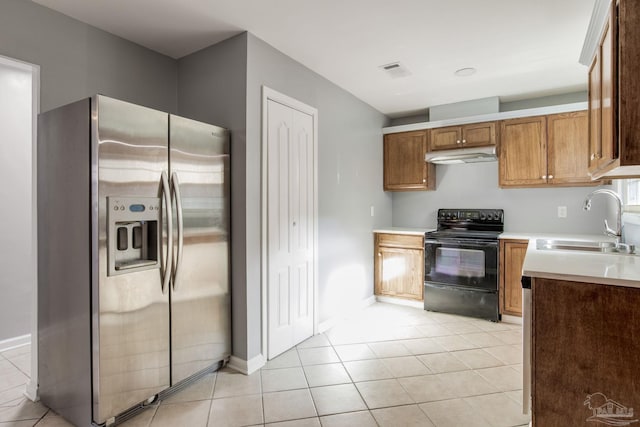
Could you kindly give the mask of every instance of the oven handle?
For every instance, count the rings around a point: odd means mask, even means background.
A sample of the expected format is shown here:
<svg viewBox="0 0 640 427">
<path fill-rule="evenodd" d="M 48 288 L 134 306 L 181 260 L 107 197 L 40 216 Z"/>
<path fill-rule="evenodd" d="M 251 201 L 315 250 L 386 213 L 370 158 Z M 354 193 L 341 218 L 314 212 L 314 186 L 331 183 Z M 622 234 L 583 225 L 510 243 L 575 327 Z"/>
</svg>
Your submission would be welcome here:
<svg viewBox="0 0 640 427">
<path fill-rule="evenodd" d="M 430 240 L 424 240 L 424 244 L 452 244 L 460 246 L 469 246 L 492 247 L 496 247 L 500 244 L 498 241 L 489 241 L 467 240 L 458 240 L 448 239 L 434 240 L 428 239 Z"/>
</svg>

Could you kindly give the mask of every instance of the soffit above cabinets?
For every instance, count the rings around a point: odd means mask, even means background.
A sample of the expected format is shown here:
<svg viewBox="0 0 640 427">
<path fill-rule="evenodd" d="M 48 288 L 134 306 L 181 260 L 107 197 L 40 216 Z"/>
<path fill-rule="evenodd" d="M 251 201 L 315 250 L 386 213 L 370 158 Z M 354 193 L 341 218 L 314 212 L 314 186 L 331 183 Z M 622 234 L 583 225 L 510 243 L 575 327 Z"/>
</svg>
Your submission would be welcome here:
<svg viewBox="0 0 640 427">
<path fill-rule="evenodd" d="M 515 118 L 536 116 L 554 114 L 577 111 L 587 110 L 588 106 L 588 102 L 580 102 L 576 103 L 566 104 L 546 107 L 535 108 L 479 115 L 471 116 L 445 120 L 426 122 L 404 125 L 387 127 L 383 128 L 383 134 L 420 130 L 467 124 L 510 119 Z"/>
</svg>

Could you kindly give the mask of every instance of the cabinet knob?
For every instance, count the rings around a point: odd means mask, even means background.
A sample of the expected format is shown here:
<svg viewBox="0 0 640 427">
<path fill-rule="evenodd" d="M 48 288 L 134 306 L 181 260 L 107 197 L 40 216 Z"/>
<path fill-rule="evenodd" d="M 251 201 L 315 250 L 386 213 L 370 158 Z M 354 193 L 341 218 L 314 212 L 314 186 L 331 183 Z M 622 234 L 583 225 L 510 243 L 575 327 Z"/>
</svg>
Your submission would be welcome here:
<svg viewBox="0 0 640 427">
<path fill-rule="evenodd" d="M 463 138 L 462 143 L 465 144 L 466 142 L 465 138 L 464 140 Z"/>
<path fill-rule="evenodd" d="M 426 179 L 423 179 L 422 182 L 425 183 L 426 183 Z"/>
<path fill-rule="evenodd" d="M 461 144 L 461 141 L 459 140 L 456 141 L 457 144 Z"/>
<path fill-rule="evenodd" d="M 553 175 L 549 175 L 548 177 L 549 179 L 553 179 L 555 177 Z"/>
<path fill-rule="evenodd" d="M 542 175 L 541 178 L 543 179 L 547 179 L 547 175 Z"/>
<path fill-rule="evenodd" d="M 592 155 L 591 153 L 590 160 L 594 160 L 596 158 L 596 154 L 593 153 Z"/>
<path fill-rule="evenodd" d="M 379 251 L 378 254 L 379 258 L 381 255 L 381 253 Z"/>
</svg>

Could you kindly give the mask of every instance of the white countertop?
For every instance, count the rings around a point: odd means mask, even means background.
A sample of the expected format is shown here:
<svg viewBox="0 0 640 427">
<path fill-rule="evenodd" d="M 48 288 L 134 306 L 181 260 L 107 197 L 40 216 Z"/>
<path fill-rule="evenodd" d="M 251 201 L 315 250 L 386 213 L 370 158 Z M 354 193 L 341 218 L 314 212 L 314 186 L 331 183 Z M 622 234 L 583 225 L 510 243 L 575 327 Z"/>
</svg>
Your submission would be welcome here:
<svg viewBox="0 0 640 427">
<path fill-rule="evenodd" d="M 377 233 L 399 234 L 414 235 L 424 235 L 425 232 L 436 231 L 432 228 L 419 228 L 397 227 L 388 227 L 375 229 L 372 232 Z"/>
<path fill-rule="evenodd" d="M 523 267 L 523 275 L 533 277 L 601 284 L 640 288 L 640 255 L 615 254 L 565 250 L 537 250 L 535 240 L 539 238 L 549 238 L 569 240 L 600 241 L 612 241 L 612 239 L 602 235 L 538 234 L 526 234 L 506 233 L 500 238 L 529 238 L 530 240 Z"/>
</svg>

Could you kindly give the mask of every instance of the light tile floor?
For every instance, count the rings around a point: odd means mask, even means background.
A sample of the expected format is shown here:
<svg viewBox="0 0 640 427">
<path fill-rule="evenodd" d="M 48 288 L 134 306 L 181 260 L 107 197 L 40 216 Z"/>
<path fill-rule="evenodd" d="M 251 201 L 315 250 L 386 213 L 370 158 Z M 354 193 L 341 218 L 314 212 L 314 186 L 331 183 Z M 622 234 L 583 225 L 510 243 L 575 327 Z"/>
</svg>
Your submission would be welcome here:
<svg viewBox="0 0 640 427">
<path fill-rule="evenodd" d="M 527 425 L 530 418 L 521 414 L 521 326 L 497 323 L 388 304 L 376 303 L 325 333 L 313 337 L 269 362 L 258 372 L 246 377 L 227 368 L 219 372 L 210 374 L 189 387 L 156 404 L 122 425 L 129 427 L 162 427 L 275 426 L 290 427 L 393 426 L 456 427 L 487 426 L 500 427 Z M 69 427 L 68 423 L 40 403 L 33 403 L 24 397 L 23 390 L 29 375 L 30 348 L 27 346 L 0 353 L 0 427 Z"/>
</svg>

